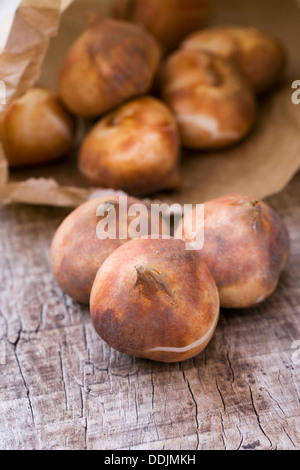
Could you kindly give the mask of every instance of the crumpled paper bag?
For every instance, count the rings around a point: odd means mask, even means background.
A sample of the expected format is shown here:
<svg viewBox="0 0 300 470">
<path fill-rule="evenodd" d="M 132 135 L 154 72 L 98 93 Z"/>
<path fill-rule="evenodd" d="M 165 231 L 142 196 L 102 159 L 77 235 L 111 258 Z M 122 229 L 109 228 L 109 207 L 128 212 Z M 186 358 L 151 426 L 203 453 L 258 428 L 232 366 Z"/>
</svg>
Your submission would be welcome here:
<svg viewBox="0 0 300 470">
<path fill-rule="evenodd" d="M 49 39 L 57 33 L 61 14 L 72 0 L 2 0 L 0 7 L 1 23 L 2 29 L 0 39 L 0 78 L 5 82 L 6 90 L 6 101 L 11 101 L 14 97 L 22 95 L 25 91 L 33 85 L 39 77 L 42 63 L 49 43 Z"/>
<path fill-rule="evenodd" d="M 225 0 L 212 0 L 211 24 L 236 24 L 257 26 L 280 38 L 287 48 L 289 61 L 283 86 L 260 103 L 257 123 L 250 136 L 238 145 L 229 149 L 215 152 L 182 152 L 183 189 L 179 192 L 154 195 L 158 199 L 185 203 L 196 203 L 231 192 L 245 193 L 258 198 L 263 198 L 282 190 L 300 167 L 300 105 L 294 105 L 291 100 L 292 92 L 291 86 L 294 80 L 300 79 L 300 63 L 298 58 L 300 39 L 300 9 L 295 0 Z M 90 11 L 106 15 L 109 9 L 109 0 L 23 0 L 18 8 L 6 41 L 0 59 L 0 80 L 5 80 L 7 87 L 7 100 L 20 95 L 40 77 L 39 83 L 55 89 L 59 67 L 70 44 L 83 30 Z M 77 148 L 64 161 L 38 168 L 8 172 L 5 156 L 0 147 L 0 200 L 5 203 L 17 202 L 74 207 L 89 198 L 94 189 L 89 187 L 77 170 Z M 49 39 L 57 34 L 59 28 L 58 36 L 51 40 L 49 49 Z M 13 4 L 19 0 L 9 0 Z"/>
</svg>

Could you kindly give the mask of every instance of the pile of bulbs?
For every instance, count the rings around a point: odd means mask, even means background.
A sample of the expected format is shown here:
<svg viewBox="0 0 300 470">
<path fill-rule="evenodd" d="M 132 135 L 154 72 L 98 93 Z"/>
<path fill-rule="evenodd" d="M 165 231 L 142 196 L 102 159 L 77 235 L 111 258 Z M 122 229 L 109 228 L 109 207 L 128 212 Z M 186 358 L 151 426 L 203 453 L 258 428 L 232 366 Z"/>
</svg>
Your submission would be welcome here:
<svg viewBox="0 0 300 470">
<path fill-rule="evenodd" d="M 271 90 L 280 77 L 284 66 L 285 56 L 282 46 L 272 37 L 251 27 L 217 27 L 202 29 L 207 16 L 208 0 L 112 0 L 114 19 L 91 18 L 87 29 L 72 46 L 62 65 L 58 82 L 59 97 L 49 90 L 33 89 L 9 105 L 0 118 L 0 138 L 10 166 L 27 166 L 55 160 L 66 154 L 72 147 L 76 130 L 76 117 L 98 119 L 80 145 L 79 169 L 93 186 L 123 190 L 134 196 L 142 196 L 168 189 L 179 189 L 181 185 L 180 152 L 181 147 L 199 151 L 224 148 L 237 143 L 250 132 L 255 121 L 258 96 Z M 187 232 L 175 233 L 173 238 L 165 239 L 163 219 L 158 222 L 156 240 L 149 236 L 130 240 L 99 240 L 95 231 L 98 223 L 97 206 L 112 204 L 118 214 L 119 197 L 93 199 L 76 209 L 59 227 L 52 244 L 52 264 L 56 279 L 65 292 L 81 303 L 90 304 L 91 316 L 96 330 L 105 341 L 117 350 L 134 356 L 167 362 L 186 360 L 201 352 L 211 340 L 218 323 L 220 307 L 244 309 L 258 305 L 274 292 L 289 255 L 289 235 L 279 216 L 266 204 L 242 195 L 231 195 L 205 203 L 204 225 L 205 245 L 200 251 L 188 251 L 184 242 L 192 242 Z M 141 201 L 131 197 L 127 200 L 129 207 Z"/>
</svg>

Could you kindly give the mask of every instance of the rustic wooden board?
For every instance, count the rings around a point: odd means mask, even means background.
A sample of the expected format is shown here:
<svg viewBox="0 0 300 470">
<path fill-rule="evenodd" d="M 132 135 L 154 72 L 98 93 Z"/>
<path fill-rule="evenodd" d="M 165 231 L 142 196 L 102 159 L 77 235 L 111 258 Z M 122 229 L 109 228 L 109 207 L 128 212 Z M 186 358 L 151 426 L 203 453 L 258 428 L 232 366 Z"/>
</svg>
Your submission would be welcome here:
<svg viewBox="0 0 300 470">
<path fill-rule="evenodd" d="M 284 192 L 269 201 L 283 216 L 292 235 L 292 254 L 276 294 L 259 308 L 248 311 L 223 312 L 215 337 L 205 352 L 194 359 L 181 364 L 166 365 L 132 358 L 110 349 L 95 333 L 91 324 L 88 311 L 63 295 L 52 276 L 49 259 L 49 244 L 56 228 L 68 212 L 58 209 L 19 206 L 0 208 L 0 263 L 0 449 L 267 449 L 300 449 L 300 365 L 296 365 L 297 351 L 292 349 L 293 341 L 300 341 L 300 173 Z"/>
</svg>

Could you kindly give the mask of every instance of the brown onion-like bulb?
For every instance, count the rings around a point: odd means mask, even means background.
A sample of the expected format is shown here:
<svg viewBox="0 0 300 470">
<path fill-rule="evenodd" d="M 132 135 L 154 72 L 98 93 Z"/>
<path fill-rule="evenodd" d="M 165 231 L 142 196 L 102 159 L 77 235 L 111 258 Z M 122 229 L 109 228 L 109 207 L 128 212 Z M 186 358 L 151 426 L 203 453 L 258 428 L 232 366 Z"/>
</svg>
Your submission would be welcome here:
<svg viewBox="0 0 300 470">
<path fill-rule="evenodd" d="M 182 361 L 195 356 L 203 350 L 211 340 L 219 319 L 219 297 L 215 282 L 207 266 L 201 259 L 198 253 L 187 251 L 185 243 L 180 240 L 155 240 L 140 238 L 125 244 L 109 256 L 98 272 L 92 289 L 90 309 L 94 327 L 103 340 L 118 351 L 134 356 L 165 362 L 173 362 Z"/>
<path fill-rule="evenodd" d="M 161 54 L 160 48 L 154 38 L 141 27 L 132 23 L 108 19 L 92 18 L 88 28 L 77 40 L 72 46 L 63 63 L 59 79 L 59 90 L 61 98 L 66 106 L 74 113 L 84 117 L 96 117 L 110 111 L 127 100 L 136 96 L 147 93 L 151 87 L 160 62 Z"/>
<path fill-rule="evenodd" d="M 262 93 L 268 91 L 275 83 L 282 73 L 285 62 L 285 54 L 283 46 L 278 40 L 267 34 L 253 27 L 231 27 L 219 26 L 197 32 L 186 38 L 182 45 L 182 48 L 202 51 L 212 53 L 232 62 L 246 77 L 257 93 Z"/>
<path fill-rule="evenodd" d="M 0 121 L 0 139 L 3 146 L 6 157 L 11 167 L 18 167 L 42 164 L 56 160 L 62 157 L 70 151 L 72 147 L 75 135 L 75 122 L 74 118 L 64 107 L 58 98 L 51 90 L 39 88 L 34 88 L 29 90 L 21 97 L 11 102 L 1 116 Z"/>
<path fill-rule="evenodd" d="M 202 51 L 182 49 L 170 56 L 166 61 L 162 69 L 161 77 L 162 93 L 164 99 L 174 113 L 178 123 L 183 143 L 185 147 L 193 149 L 212 149 L 225 147 L 236 143 L 248 134 L 253 125 L 256 114 L 256 103 L 253 90 L 237 69 L 229 62 L 211 54 Z"/>
<path fill-rule="evenodd" d="M 89 304 L 91 288 L 96 275 L 99 268 L 108 256 L 116 249 L 130 239 L 131 235 L 128 231 L 128 227 L 134 218 L 130 217 L 121 220 L 121 227 L 119 223 L 119 196 L 106 196 L 92 199 L 78 207 L 65 219 L 57 230 L 52 242 L 51 253 L 52 265 L 55 278 L 63 291 L 77 301 L 84 304 Z M 103 220 L 111 206 L 114 207 L 116 216 L 116 238 L 98 239 L 97 228 L 100 221 Z M 159 218 L 153 223 L 153 231 L 158 234 L 165 233 L 165 226 Z M 148 225 L 148 234 L 150 234 L 151 224 L 152 223 L 150 206 L 143 202 L 148 211 L 146 220 L 145 221 Z M 128 198 L 127 203 L 127 208 L 130 209 L 133 205 L 142 203 L 138 199 Z M 97 208 L 103 207 L 103 217 L 97 216 Z M 124 239 L 120 238 L 122 231 L 125 234 Z"/>
<path fill-rule="evenodd" d="M 204 246 L 199 252 L 200 256 L 208 265 L 213 275 L 219 290 L 221 306 L 225 308 L 248 308 L 258 305 L 270 296 L 275 290 L 278 284 L 280 274 L 284 268 L 288 257 L 290 245 L 288 232 L 283 222 L 277 213 L 265 203 L 241 194 L 225 196 L 205 203 L 204 208 L 205 215 L 204 224 L 198 221 L 198 230 L 204 230 L 205 241 Z M 185 217 L 184 236 L 184 241 L 193 241 L 193 237 L 189 231 L 193 220 L 196 216 L 195 211 Z M 183 228 L 179 227 L 175 236 L 181 237 Z"/>
<path fill-rule="evenodd" d="M 181 182 L 179 167 L 179 135 L 177 126 L 173 116 L 167 107 L 156 99 L 149 97 L 143 97 L 131 101 L 120 107 L 97 123 L 83 141 L 80 152 L 79 169 L 92 185 L 108 188 L 121 189 L 131 194 L 138 195 L 144 195 L 165 189 L 179 189 Z"/>
<path fill-rule="evenodd" d="M 204 26 L 208 15 L 209 5 L 209 0 L 112 0 L 112 13 L 115 17 L 127 20 L 130 20 L 145 26 L 148 31 L 156 38 L 166 52 L 176 48 L 185 37 L 192 32 Z"/>
</svg>

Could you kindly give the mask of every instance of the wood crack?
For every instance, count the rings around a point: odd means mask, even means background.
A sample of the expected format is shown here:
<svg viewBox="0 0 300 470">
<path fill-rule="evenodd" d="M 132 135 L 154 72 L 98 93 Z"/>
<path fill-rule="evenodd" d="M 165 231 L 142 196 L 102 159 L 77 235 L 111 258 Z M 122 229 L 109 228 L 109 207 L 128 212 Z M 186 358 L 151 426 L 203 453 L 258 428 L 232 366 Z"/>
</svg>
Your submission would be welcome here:
<svg viewBox="0 0 300 470">
<path fill-rule="evenodd" d="M 152 395 L 151 406 L 153 412 L 154 407 L 155 393 L 155 389 L 153 375 L 153 367 L 151 367 L 151 379 Z"/>
<path fill-rule="evenodd" d="M 223 443 L 224 449 L 224 450 L 228 450 L 227 449 L 225 438 L 226 440 L 226 434 L 224 424 L 223 417 L 222 413 L 220 413 L 221 425 L 222 434 L 221 435 Z"/>
<path fill-rule="evenodd" d="M 268 389 L 261 389 L 266 391 L 273 402 L 276 403 L 276 404 L 284 416 L 285 416 L 285 412 L 284 411 L 277 400 L 273 398 L 273 397 L 269 391 Z"/>
<path fill-rule="evenodd" d="M 243 435 L 240 430 L 238 426 L 237 428 L 239 432 L 239 434 L 241 438 L 239 445 L 237 449 L 238 450 L 240 450 L 243 443 L 244 439 Z"/>
<path fill-rule="evenodd" d="M 256 417 L 259 428 L 270 444 L 270 448 L 273 448 L 273 446 L 272 442 L 264 430 L 261 423 L 260 417 L 255 405 L 254 400 L 252 389 L 248 382 L 247 383 L 247 384 L 249 388 L 250 396 L 252 407 Z"/>
<path fill-rule="evenodd" d="M 235 376 L 231 361 L 229 355 L 229 349 L 227 349 L 227 351 L 226 356 L 230 371 L 232 376 L 231 385 L 232 391 L 233 389 L 233 385 L 235 381 Z"/>
<path fill-rule="evenodd" d="M 186 384 L 193 402 L 195 410 L 194 416 L 196 427 L 196 433 L 197 443 L 195 451 L 196 450 L 200 449 L 199 448 L 200 441 L 199 430 L 198 409 L 198 405 L 192 390 L 189 380 L 186 378 L 185 373 L 182 367 L 181 362 L 179 365 L 182 373 L 185 384 Z"/>
<path fill-rule="evenodd" d="M 28 402 L 32 420 L 33 425 L 35 426 L 35 420 L 33 406 L 31 400 L 29 387 L 28 386 L 23 372 L 21 364 L 19 359 L 17 350 L 19 341 L 21 336 L 21 332 L 14 346 L 14 353 L 18 367 L 26 392 L 26 395 Z"/>
<path fill-rule="evenodd" d="M 217 377 L 216 379 L 216 387 L 221 399 L 223 406 L 224 412 L 226 412 L 226 404 L 220 389 L 218 384 Z"/>
<path fill-rule="evenodd" d="M 284 432 L 292 444 L 295 449 L 297 448 L 294 442 L 289 434 L 281 422 L 282 430 L 283 428 Z"/>
<path fill-rule="evenodd" d="M 65 407 L 68 412 L 68 399 L 66 386 L 64 370 L 61 351 L 62 350 L 58 351 L 60 365 L 61 373 L 61 378 L 64 392 L 65 400 Z"/>
</svg>

